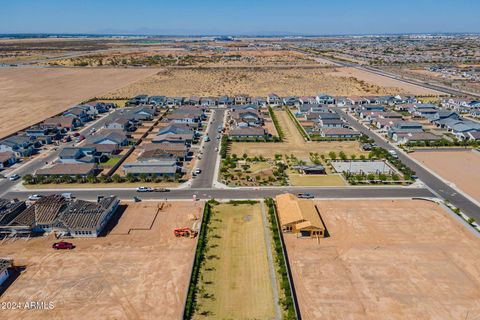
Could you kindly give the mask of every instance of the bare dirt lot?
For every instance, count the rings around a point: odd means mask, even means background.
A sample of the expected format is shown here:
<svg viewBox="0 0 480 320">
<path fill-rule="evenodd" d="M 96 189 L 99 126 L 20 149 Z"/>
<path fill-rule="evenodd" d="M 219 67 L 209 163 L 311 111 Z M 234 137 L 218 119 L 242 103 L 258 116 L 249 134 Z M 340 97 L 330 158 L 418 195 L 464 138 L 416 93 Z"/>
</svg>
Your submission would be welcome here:
<svg viewBox="0 0 480 320">
<path fill-rule="evenodd" d="M 191 269 L 196 243 L 196 239 L 174 238 L 172 230 L 177 227 L 192 226 L 192 221 L 188 220 L 188 214 L 195 214 L 200 218 L 204 204 L 188 202 L 170 202 L 158 211 L 160 203 L 150 202 L 130 205 L 120 219 L 117 226 L 105 237 L 90 239 L 73 239 L 72 241 L 77 247 L 71 251 L 55 251 L 50 247 L 55 240 L 53 236 L 46 238 L 37 238 L 26 241 L 21 239 L 14 242 L 8 242 L 0 246 L 0 257 L 13 257 L 15 265 L 27 267 L 24 271 L 1 297 L 0 301 L 40 301 L 53 302 L 54 310 L 0 310 L 1 319 L 180 319 L 183 311 L 184 301 L 190 278 Z"/>
<path fill-rule="evenodd" d="M 302 160 L 309 160 L 310 156 L 310 152 L 315 152 L 327 155 L 330 151 L 334 151 L 338 153 L 341 151 L 348 155 L 354 154 L 358 156 L 366 153 L 361 150 L 359 142 L 355 141 L 338 141 L 306 142 L 298 131 L 293 122 L 289 117 L 286 111 L 282 110 L 274 110 L 279 122 L 284 132 L 285 138 L 283 143 L 266 143 L 244 142 L 232 142 L 230 154 L 234 153 L 240 156 L 245 153 L 249 156 L 263 156 L 267 158 L 273 158 L 276 154 L 293 155 Z"/>
<path fill-rule="evenodd" d="M 302 319 L 464 319 L 480 315 L 480 269 L 477 264 L 480 258 L 479 239 L 463 227 L 436 204 L 421 200 L 365 200 L 361 201 L 318 201 L 317 204 L 330 236 L 317 242 L 311 239 L 298 239 L 292 235 L 286 235 L 285 239 L 300 307 Z"/>
<path fill-rule="evenodd" d="M 188 69 L 167 69 L 143 80 L 118 90 L 113 90 L 109 95 L 115 97 L 133 96 L 140 93 L 151 94 L 161 94 L 169 96 L 211 96 L 234 95 L 247 93 L 252 96 L 265 96 L 273 92 L 283 96 L 297 95 L 301 96 L 316 95 L 319 91 L 334 95 L 383 95 L 399 93 L 401 91 L 394 88 L 385 88 L 357 80 L 350 75 L 343 77 L 332 77 L 330 68 L 299 69 L 293 68 L 258 68 L 243 69 L 237 68 L 190 68 Z"/>
<path fill-rule="evenodd" d="M 409 154 L 415 159 L 419 161 L 439 175 L 450 182 L 454 183 L 457 187 L 477 200 L 480 201 L 480 169 L 480 153 L 475 151 L 435 151 L 429 152 L 423 151 L 419 151 Z"/>
<path fill-rule="evenodd" d="M 156 72 L 152 69 L 113 69 L 35 68 L 0 68 L 0 95 L 2 99 L 0 106 L 0 138 L 65 110 L 74 104 L 92 97 L 103 95 L 104 93 L 121 87 L 144 78 Z"/>
<path fill-rule="evenodd" d="M 354 68 L 346 67 L 341 68 L 337 68 L 336 71 L 328 74 L 337 77 L 353 77 L 361 81 L 364 81 L 370 84 L 382 87 L 386 90 L 394 90 L 398 93 L 417 95 L 439 95 L 443 94 L 437 91 L 425 88 L 393 79 L 386 77 L 361 70 Z"/>
</svg>

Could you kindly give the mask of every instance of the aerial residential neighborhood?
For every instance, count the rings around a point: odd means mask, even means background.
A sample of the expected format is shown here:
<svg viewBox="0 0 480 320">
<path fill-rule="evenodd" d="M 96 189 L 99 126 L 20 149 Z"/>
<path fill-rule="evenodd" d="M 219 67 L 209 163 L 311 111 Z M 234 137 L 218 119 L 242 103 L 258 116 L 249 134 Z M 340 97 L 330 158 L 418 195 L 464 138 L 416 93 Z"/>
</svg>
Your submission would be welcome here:
<svg viewBox="0 0 480 320">
<path fill-rule="evenodd" d="M 94 1 L 72 2 L 22 0 L 3 4 L 0 25 L 0 319 L 309 319 L 476 319 L 480 314 L 480 51 L 479 3 L 469 1 L 337 2 L 172 2 Z"/>
</svg>

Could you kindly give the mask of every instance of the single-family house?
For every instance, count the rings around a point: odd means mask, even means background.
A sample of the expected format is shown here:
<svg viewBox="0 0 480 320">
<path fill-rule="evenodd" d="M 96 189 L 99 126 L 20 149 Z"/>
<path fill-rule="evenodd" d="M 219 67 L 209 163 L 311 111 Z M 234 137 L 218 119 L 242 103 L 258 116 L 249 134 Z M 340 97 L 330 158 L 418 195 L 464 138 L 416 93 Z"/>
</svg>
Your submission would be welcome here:
<svg viewBox="0 0 480 320">
<path fill-rule="evenodd" d="M 35 172 L 35 175 L 42 176 L 54 176 L 59 175 L 61 176 L 66 175 L 74 177 L 79 176 L 85 177 L 89 175 L 95 174 L 98 166 L 94 163 L 58 163 L 51 166 L 39 169 Z"/>
<path fill-rule="evenodd" d="M 93 146 L 82 146 L 78 147 L 69 147 L 63 148 L 59 155 L 58 160 L 62 163 L 99 163 L 100 158 L 95 147 Z"/>
<path fill-rule="evenodd" d="M 35 140 L 25 135 L 14 135 L 1 140 L 0 141 L 0 152 L 10 152 L 14 153 L 16 157 L 27 157 L 32 155 L 35 151 Z"/>
<path fill-rule="evenodd" d="M 358 131 L 348 128 L 321 128 L 320 133 L 321 137 L 334 138 L 356 138 L 360 136 L 360 134 Z"/>
<path fill-rule="evenodd" d="M 44 121 L 43 124 L 45 127 L 55 129 L 70 131 L 74 130 L 82 124 L 78 117 L 69 115 L 71 116 L 58 116 L 49 118 Z"/>
<path fill-rule="evenodd" d="M 336 101 L 334 97 L 323 93 L 319 94 L 315 97 L 317 103 L 320 104 L 332 105 L 336 103 Z"/>
<path fill-rule="evenodd" d="M 277 95 L 273 93 L 272 93 L 267 96 L 267 104 L 271 106 L 277 106 L 281 105 L 282 101 L 280 97 Z"/>
<path fill-rule="evenodd" d="M 17 162 L 17 158 L 14 152 L 10 151 L 2 151 L 4 152 L 0 152 L 0 169 L 3 169 L 9 167 Z"/>
<path fill-rule="evenodd" d="M 244 128 L 235 128 L 230 130 L 229 135 L 230 137 L 239 138 L 262 138 L 266 137 L 267 133 L 265 129 L 261 127 L 246 127 Z"/>
<path fill-rule="evenodd" d="M 176 175 L 181 173 L 181 168 L 177 165 L 177 161 L 174 159 L 149 159 L 147 160 L 139 160 L 134 162 L 128 163 L 123 164 L 123 168 L 125 175 L 130 174 L 136 176 L 143 174 L 154 176 L 168 176 L 172 177 Z"/>
<path fill-rule="evenodd" d="M 324 237 L 326 229 L 322 220 L 319 212 L 315 204 L 312 200 L 299 199 L 292 194 L 287 193 L 283 194 L 277 195 L 275 199 L 277 212 L 281 230 L 285 233 L 292 233 L 297 234 L 297 237 L 308 237 L 317 238 Z"/>
</svg>

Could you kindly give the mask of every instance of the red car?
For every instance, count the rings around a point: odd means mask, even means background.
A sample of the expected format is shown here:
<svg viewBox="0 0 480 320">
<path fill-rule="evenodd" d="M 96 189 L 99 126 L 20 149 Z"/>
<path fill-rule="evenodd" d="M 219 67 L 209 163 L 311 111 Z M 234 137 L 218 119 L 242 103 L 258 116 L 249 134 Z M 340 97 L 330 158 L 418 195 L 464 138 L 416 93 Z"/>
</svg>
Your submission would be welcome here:
<svg viewBox="0 0 480 320">
<path fill-rule="evenodd" d="M 74 249 L 75 246 L 71 243 L 62 241 L 60 242 L 54 243 L 52 246 L 52 248 L 57 250 L 62 249 Z"/>
</svg>

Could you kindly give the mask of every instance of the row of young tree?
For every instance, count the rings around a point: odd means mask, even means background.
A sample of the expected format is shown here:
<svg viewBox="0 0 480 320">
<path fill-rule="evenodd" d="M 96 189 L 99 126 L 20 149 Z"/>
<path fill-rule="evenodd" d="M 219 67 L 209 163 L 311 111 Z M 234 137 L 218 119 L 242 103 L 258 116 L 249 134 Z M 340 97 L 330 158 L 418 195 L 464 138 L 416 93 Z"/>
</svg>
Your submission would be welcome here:
<svg viewBox="0 0 480 320">
<path fill-rule="evenodd" d="M 122 183 L 129 182 L 127 183 L 142 182 L 154 182 L 154 183 L 179 181 L 181 176 L 177 173 L 174 177 L 168 176 L 161 176 L 142 174 L 136 176 L 132 174 L 127 174 L 126 176 L 122 176 L 115 174 L 111 176 L 103 175 L 96 176 L 92 174 L 85 176 L 77 175 L 73 176 L 67 175 L 53 175 L 47 176 L 26 174 L 23 178 L 24 183 L 28 185 L 45 184 L 68 184 L 81 183 L 79 184 L 88 183 L 92 184 L 99 183 Z"/>
</svg>

